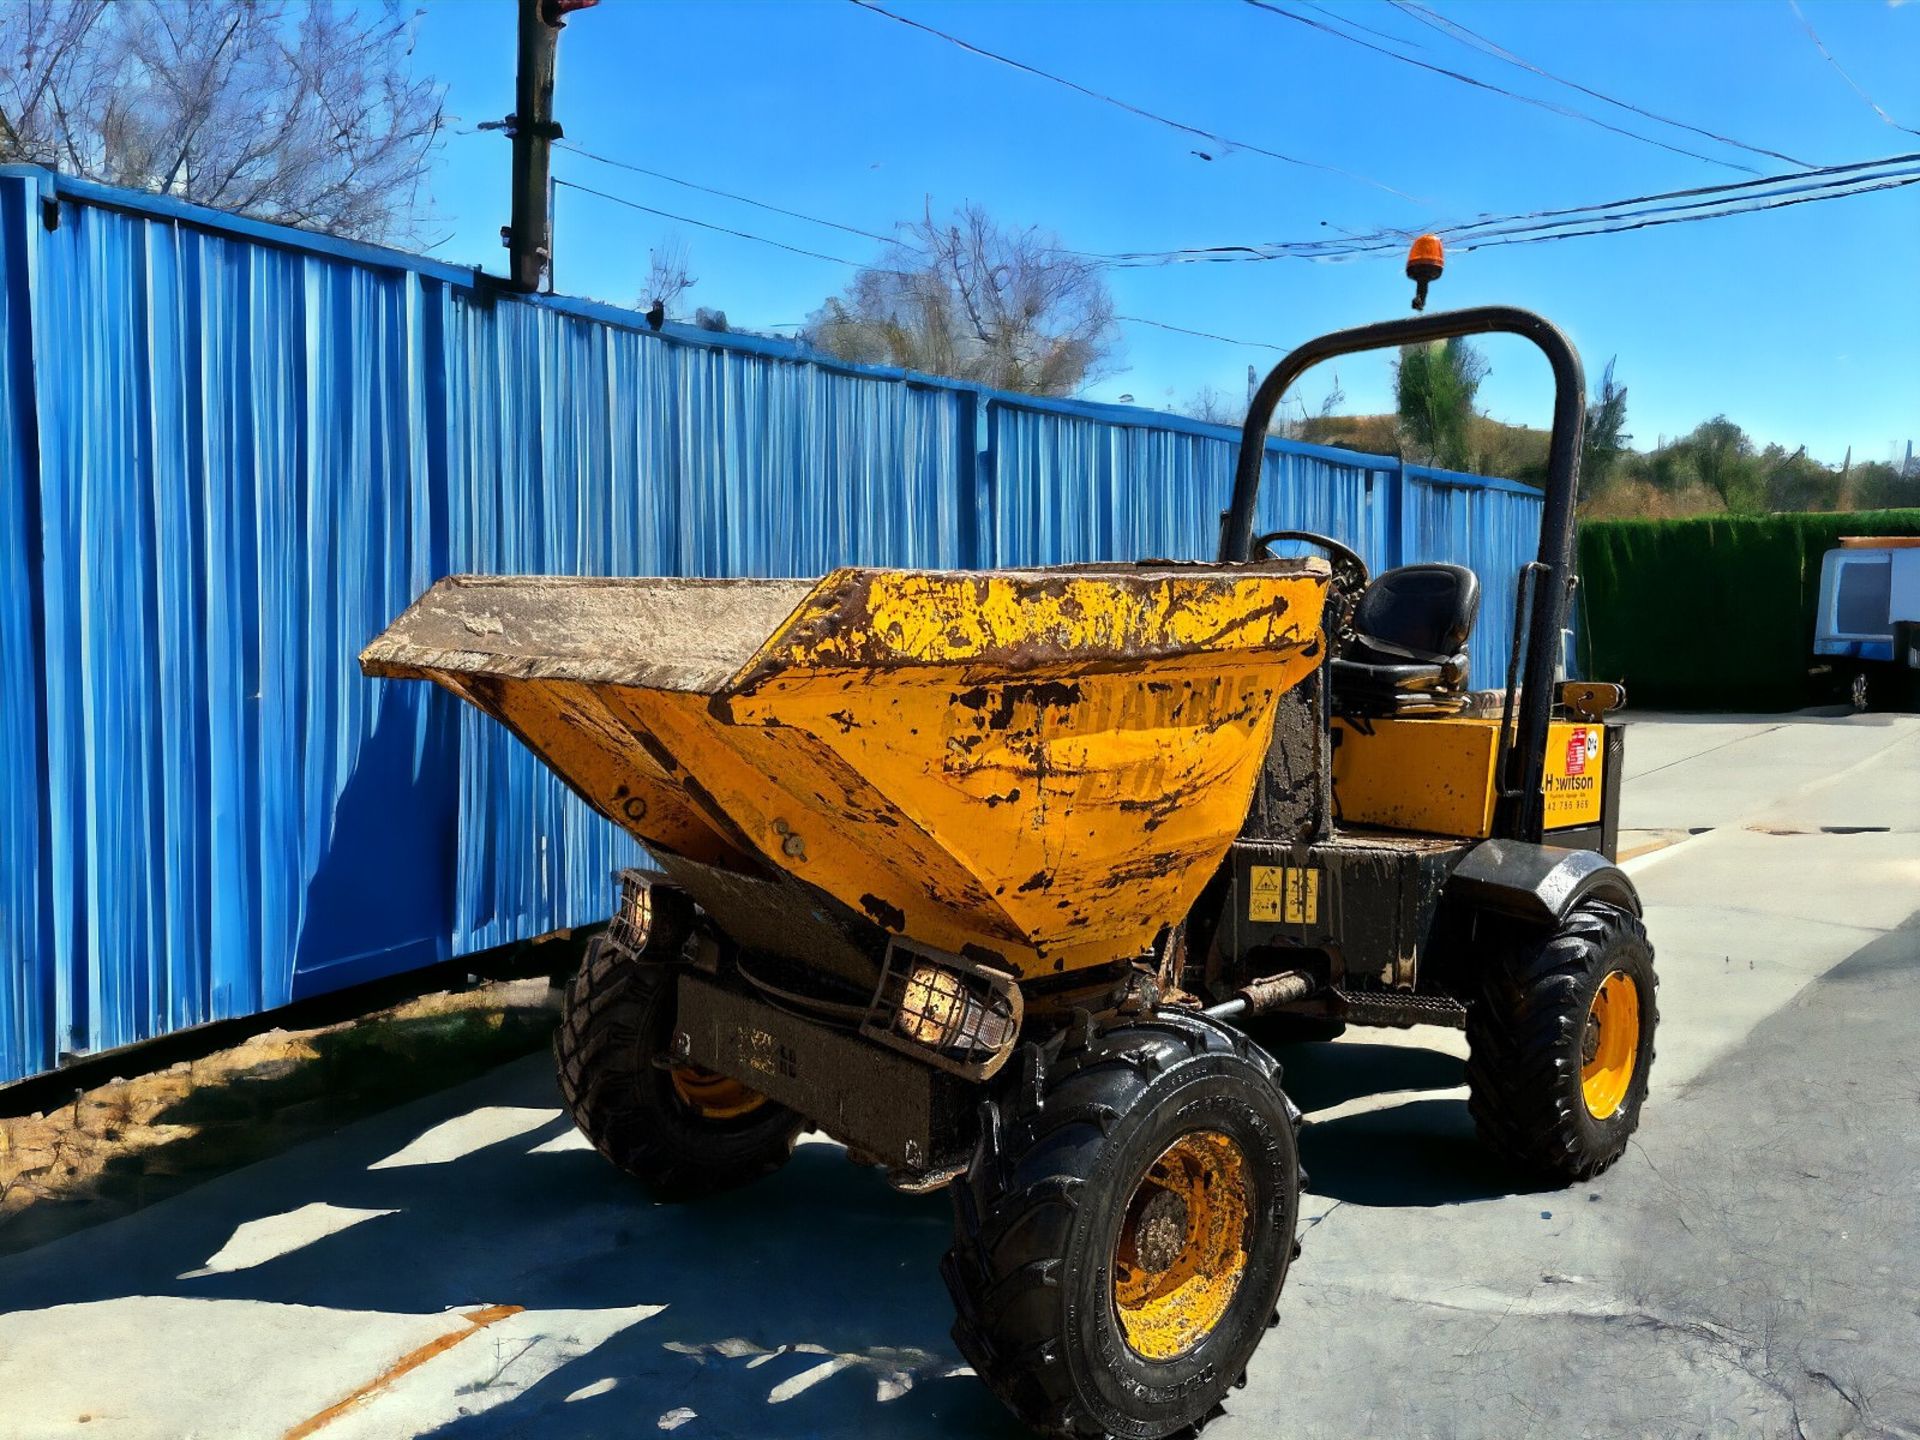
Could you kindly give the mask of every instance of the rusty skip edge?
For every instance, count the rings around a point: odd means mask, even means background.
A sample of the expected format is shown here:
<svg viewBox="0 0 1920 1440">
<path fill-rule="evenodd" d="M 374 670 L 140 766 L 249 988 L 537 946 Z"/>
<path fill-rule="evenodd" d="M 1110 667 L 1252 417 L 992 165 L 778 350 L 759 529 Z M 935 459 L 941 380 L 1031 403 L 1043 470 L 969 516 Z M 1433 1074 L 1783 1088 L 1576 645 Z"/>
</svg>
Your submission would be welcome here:
<svg viewBox="0 0 1920 1440">
<path fill-rule="evenodd" d="M 1194 605 L 1203 597 L 1227 597 L 1251 579 L 1329 579 L 1332 571 L 1324 560 L 1272 560 L 1238 567 L 1146 561 L 1138 566 L 1090 566 L 982 572 L 908 572 L 848 568 L 826 577 L 724 688 L 725 697 L 743 697 L 794 669 L 826 669 L 878 673 L 903 669 L 958 668 L 978 682 L 1024 676 L 1034 672 L 1095 673 L 1122 670 L 1140 662 L 1230 649 L 1239 652 L 1295 649 L 1317 641 L 1321 606 L 1304 625 L 1294 615 L 1300 596 L 1277 589 L 1265 604 L 1234 613 L 1209 635 L 1182 634 L 1164 622 L 1171 611 Z M 880 587 L 896 588 L 901 580 L 924 580 L 929 586 L 926 608 L 939 623 L 952 624 L 947 655 L 912 654 L 885 617 Z M 1055 609 L 1063 621 L 1061 632 L 1038 628 L 1016 639 L 978 633 L 977 619 L 987 609 L 994 586 L 1019 581 L 1019 603 L 1031 609 Z M 1155 621 L 1129 630 L 1121 605 L 1102 619 L 1082 594 L 1088 581 L 1104 581 L 1121 598 L 1160 605 Z M 1324 601 L 1324 582 L 1315 597 Z"/>
<path fill-rule="evenodd" d="M 1071 607 L 1070 586 L 1089 579 L 1107 580 L 1141 598 L 1170 579 L 1213 581 L 1206 589 L 1224 591 L 1250 577 L 1329 578 L 1327 562 L 1311 557 L 1235 566 L 1176 561 L 973 572 L 841 568 L 817 581 L 756 579 L 449 576 L 436 583 L 360 653 L 361 670 L 371 678 L 438 679 L 447 674 L 484 674 L 519 680 L 561 680 L 711 694 L 745 694 L 792 667 L 801 656 L 833 657 L 826 668 L 879 670 L 946 665 L 1016 675 L 1068 665 L 1090 672 L 1207 648 L 1207 642 L 1162 636 L 1125 643 L 1066 643 L 1032 638 L 1009 644 L 985 643 L 960 661 L 932 661 L 901 654 L 871 622 L 873 583 L 881 577 L 909 575 L 947 583 L 951 600 L 979 605 L 992 581 L 1020 580 L 1024 598 Z M 1213 638 L 1237 650 L 1295 648 L 1317 638 L 1318 613 L 1309 627 L 1285 619 L 1295 600 L 1281 593 Z"/>
</svg>

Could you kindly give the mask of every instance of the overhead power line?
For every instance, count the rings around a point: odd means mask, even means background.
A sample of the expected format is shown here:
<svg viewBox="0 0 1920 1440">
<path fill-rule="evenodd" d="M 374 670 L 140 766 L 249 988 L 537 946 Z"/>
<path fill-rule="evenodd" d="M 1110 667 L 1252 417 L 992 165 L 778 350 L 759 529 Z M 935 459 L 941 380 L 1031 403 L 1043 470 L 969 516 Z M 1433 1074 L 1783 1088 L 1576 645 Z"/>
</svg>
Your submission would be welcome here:
<svg viewBox="0 0 1920 1440">
<path fill-rule="evenodd" d="M 1895 187 L 1880 182 L 1909 183 L 1920 176 L 1920 151 L 1740 181 L 1678 189 L 1584 205 L 1484 217 L 1439 229 L 1436 233 L 1464 249 L 1487 237 L 1537 233 L 1541 239 L 1561 238 L 1559 232 L 1578 226 L 1684 212 L 1702 220 L 1741 213 L 1747 208 L 1778 208 L 1764 202 L 1789 195 L 1806 194 L 1814 198 L 1841 198 L 1852 193 Z M 1404 230 L 1380 229 L 1364 234 L 1321 239 L 1189 247 L 1170 250 L 1121 252 L 1100 257 L 1122 267 L 1189 263 L 1262 261 L 1286 258 L 1333 259 L 1397 249 L 1409 238 Z"/>
<path fill-rule="evenodd" d="M 1567 239 L 1606 234 L 1615 234 L 1666 225 L 1721 218 L 1789 207 L 1830 199 L 1841 198 L 1900 188 L 1920 182 L 1920 170 L 1908 175 L 1834 193 L 1798 195 L 1750 204 L 1739 209 L 1714 214 L 1686 215 L 1648 218 L 1638 222 L 1564 231 L 1550 235 L 1506 239 L 1481 237 L 1457 246 L 1464 251 L 1543 240 Z"/>
<path fill-rule="evenodd" d="M 1289 20 L 1403 63 L 1506 98 L 1589 124 L 1630 139 L 1680 155 L 1729 168 L 1756 174 L 1750 166 L 1685 148 L 1619 126 L 1579 110 L 1505 88 L 1452 69 L 1386 47 L 1346 30 L 1265 0 L 1244 0 L 1255 9 Z"/>
<path fill-rule="evenodd" d="M 1563 238 L 1567 227 L 1661 217 L 1652 222 L 1662 224 L 1685 220 L 1719 218 L 1816 200 L 1835 199 L 1920 182 L 1920 163 L 1911 163 L 1905 168 L 1882 169 L 1836 178 L 1811 178 L 1733 197 L 1712 197 L 1677 203 L 1636 204 L 1632 202 L 1549 221 L 1504 226 L 1481 223 L 1459 227 L 1447 236 L 1462 249 L 1471 249 L 1492 238 L 1510 235 L 1536 235 L 1541 239 Z M 1624 224 L 1620 229 L 1638 229 L 1640 225 Z"/>
<path fill-rule="evenodd" d="M 1241 150 L 1287 164 L 1339 175 L 1420 205 L 1429 203 L 1376 179 L 1345 168 L 1292 155 L 1253 142 L 1234 138 L 1157 112 L 999 52 L 981 47 L 953 34 L 889 10 L 871 0 L 851 0 L 860 9 L 934 37 L 971 54 L 1074 91 L 1083 96 L 1211 144 L 1223 151 Z M 1215 156 L 1196 151 L 1209 161 Z"/>
<path fill-rule="evenodd" d="M 1485 217 L 1465 224 L 1476 225 L 1505 222 L 1509 220 L 1556 218 L 1644 202 L 1715 195 L 1728 196 L 1761 190 L 1774 185 L 1795 183 L 1826 177 L 1847 176 L 1920 161 L 1920 151 L 1859 161 L 1844 162 L 1810 168 L 1799 173 L 1762 176 L 1751 180 L 1681 188 L 1623 199 L 1571 207 L 1553 208 L 1504 217 Z"/>
<path fill-rule="evenodd" d="M 1710 201 L 1588 214 L 1554 222 L 1505 228 L 1439 231 L 1451 249 L 1464 252 L 1496 244 L 1525 244 L 1618 233 L 1680 223 L 1721 219 L 1818 201 L 1833 200 L 1900 188 L 1920 183 L 1920 168 L 1816 185 L 1780 191 L 1745 197 L 1737 204 Z M 1144 254 L 1116 258 L 1109 262 L 1116 268 L 1147 268 L 1172 263 L 1255 263 L 1286 258 L 1339 259 L 1399 251 L 1409 237 L 1397 235 L 1356 242 L 1344 250 L 1325 249 L 1303 257 L 1296 251 L 1277 252 L 1265 247 L 1214 247 L 1210 250 L 1183 252 L 1170 257 Z"/>
<path fill-rule="evenodd" d="M 593 196 L 638 211 L 684 224 L 771 246 L 800 256 L 858 268 L 860 263 L 837 256 L 792 245 L 763 236 L 649 206 L 637 201 L 557 177 L 553 183 L 557 186 Z"/>
<path fill-rule="evenodd" d="M 1859 84 L 1828 49 L 1811 23 L 1802 11 L 1797 0 L 1787 1 L 1813 44 L 1828 63 L 1885 124 L 1906 133 L 1920 135 L 1920 131 L 1899 123 Z"/>
<path fill-rule="evenodd" d="M 720 197 L 761 209 L 890 245 L 903 243 L 896 236 L 885 235 L 833 220 L 786 208 L 733 192 L 684 179 L 653 169 L 597 153 L 565 140 L 554 141 L 555 146 L 599 163 L 646 176 L 685 188 Z"/>
<path fill-rule="evenodd" d="M 1594 204 L 1479 218 L 1437 231 L 1460 251 L 1621 233 L 1667 225 L 1722 218 L 1895 189 L 1920 183 L 1920 151 L 1741 181 L 1679 189 Z M 1266 261 L 1283 258 L 1338 259 L 1398 250 L 1408 239 L 1408 231 L 1381 229 L 1365 233 L 1344 232 L 1335 237 L 1251 245 L 1229 245 L 1103 255 L 1069 252 L 1113 268 L 1137 268 L 1178 263 Z M 554 184 L 644 213 L 852 269 L 871 269 L 894 276 L 907 274 L 655 207 L 558 177 Z M 1284 351 L 1285 346 L 1200 331 L 1140 316 L 1116 315 L 1117 321 L 1239 346 Z M 678 181 L 696 189 L 891 244 L 890 238 L 713 187 Z M 651 171 L 569 146 L 588 157 L 648 175 Z"/>
<path fill-rule="evenodd" d="M 1348 15 L 1342 15 L 1310 0 L 1298 0 L 1304 7 L 1347 26 L 1412 49 L 1425 50 L 1425 46 L 1413 39 L 1396 35 L 1364 24 Z"/>
<path fill-rule="evenodd" d="M 1476 218 L 1437 230 L 1455 249 L 1472 249 L 1491 242 L 1524 243 L 1646 228 L 1688 220 L 1722 218 L 1751 211 L 1898 188 L 1920 179 L 1920 151 L 1741 181 L 1691 187 L 1582 205 Z M 1188 263 L 1245 263 L 1287 258 L 1336 260 L 1396 250 L 1407 242 L 1410 231 L 1385 228 L 1301 240 L 1108 253 L 1068 252 L 1113 268 L 1141 268 Z M 557 183 L 661 217 L 776 246 L 809 257 L 858 268 L 858 262 L 678 214 L 560 179 Z M 694 185 L 698 189 L 891 244 L 888 237 L 714 187 Z M 584 151 L 590 157 L 645 173 L 656 173 Z"/>
<path fill-rule="evenodd" d="M 765 245 L 805 257 L 856 269 L 873 269 L 885 274 L 902 275 L 906 273 L 792 245 L 764 236 L 673 213 L 604 191 L 556 177 L 554 184 L 647 214 Z M 1288 347 L 1261 341 L 1234 338 L 1174 325 L 1144 317 L 1115 314 L 1115 320 L 1238 346 L 1259 348 L 1284 353 Z"/>
<path fill-rule="evenodd" d="M 1776 150 L 1750 144 L 1730 136 L 1658 113 L 1546 70 L 1464 25 L 1415 0 L 1388 0 L 1401 12 L 1465 45 L 1619 109 L 1752 153 L 1810 169 L 1811 163 Z"/>
<path fill-rule="evenodd" d="M 1522 222 L 1539 221 L 1541 229 L 1586 222 L 1634 207 L 1672 201 L 1704 200 L 1709 204 L 1733 206 L 1774 194 L 1799 193 L 1820 187 L 1864 184 L 1882 178 L 1885 173 L 1906 174 L 1911 172 L 1900 168 L 1920 165 L 1920 151 L 1868 160 L 1817 167 L 1802 172 L 1759 177 L 1754 180 L 1684 188 L 1580 206 L 1545 209 L 1512 216 L 1479 218 L 1444 230 L 1443 235 L 1461 235 Z M 1701 209 L 1701 205 L 1677 206 L 1673 209 Z"/>
<path fill-rule="evenodd" d="M 1242 339 L 1224 336 L 1141 317 L 1117 314 L 1114 318 L 1122 322 L 1146 326 L 1183 335 L 1245 347 L 1259 348 L 1285 354 L 1293 347 L 1279 345 L 1268 342 Z"/>
</svg>

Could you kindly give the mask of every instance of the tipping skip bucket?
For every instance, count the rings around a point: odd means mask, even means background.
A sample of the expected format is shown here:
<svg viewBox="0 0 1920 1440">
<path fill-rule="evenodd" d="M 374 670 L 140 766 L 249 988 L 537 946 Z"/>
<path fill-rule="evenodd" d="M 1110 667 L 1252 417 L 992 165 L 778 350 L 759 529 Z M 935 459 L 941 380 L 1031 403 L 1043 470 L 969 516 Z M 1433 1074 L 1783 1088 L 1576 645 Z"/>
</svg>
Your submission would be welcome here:
<svg viewBox="0 0 1920 1440">
<path fill-rule="evenodd" d="M 1163 562 L 975 573 L 840 568 L 819 581 L 451 577 L 438 583 L 361 654 L 367 675 L 431 679 L 505 724 L 595 808 L 638 838 L 743 945 L 804 949 L 814 930 L 876 955 L 889 933 L 1035 977 L 1143 953 L 1164 925 L 1185 915 L 1243 823 L 1273 727 L 1276 700 L 1318 665 L 1328 565 L 1314 558 L 1222 567 Z M 793 913 L 766 913 L 768 881 Z"/>
</svg>

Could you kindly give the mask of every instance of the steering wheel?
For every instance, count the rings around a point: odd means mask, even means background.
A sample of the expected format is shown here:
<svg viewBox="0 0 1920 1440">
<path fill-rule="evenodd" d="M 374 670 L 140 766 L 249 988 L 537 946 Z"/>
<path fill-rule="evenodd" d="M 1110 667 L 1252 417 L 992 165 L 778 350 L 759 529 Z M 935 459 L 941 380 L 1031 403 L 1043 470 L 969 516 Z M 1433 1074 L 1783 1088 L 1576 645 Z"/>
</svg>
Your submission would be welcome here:
<svg viewBox="0 0 1920 1440">
<path fill-rule="evenodd" d="M 1252 542 L 1252 553 L 1255 561 L 1273 559 L 1272 543 L 1284 541 L 1300 542 L 1321 549 L 1328 556 L 1333 572 L 1326 607 L 1324 623 L 1331 652 L 1338 655 L 1355 637 L 1352 621 L 1360 597 L 1370 579 L 1368 567 L 1359 554 L 1341 541 L 1315 532 L 1289 529 L 1263 533 Z"/>
</svg>

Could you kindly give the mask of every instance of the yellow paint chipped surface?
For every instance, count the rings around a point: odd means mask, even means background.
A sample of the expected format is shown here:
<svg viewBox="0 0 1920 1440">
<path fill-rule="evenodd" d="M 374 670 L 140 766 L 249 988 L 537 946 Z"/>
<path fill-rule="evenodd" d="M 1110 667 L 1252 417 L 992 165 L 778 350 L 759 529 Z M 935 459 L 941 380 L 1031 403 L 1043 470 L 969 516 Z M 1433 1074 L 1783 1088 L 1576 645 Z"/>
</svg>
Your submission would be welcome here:
<svg viewBox="0 0 1920 1440">
<path fill-rule="evenodd" d="M 829 576 L 760 654 L 792 666 L 868 665 L 906 662 L 929 665 L 966 664 L 1038 646 L 1091 659 L 1262 649 L 1284 640 L 1309 640 L 1318 624 L 1318 610 L 1277 604 L 1276 577 L 1194 569 L 1164 571 L 1146 584 L 1117 584 L 1111 574 L 1079 577 L 1069 572 L 974 574 L 939 572 L 872 572 L 858 607 L 845 603 L 862 572 L 842 571 Z M 1293 587 L 1306 589 L 1316 582 L 1297 578 Z"/>
<path fill-rule="evenodd" d="M 1343 822 L 1465 838 L 1489 837 L 1496 807 L 1499 717 L 1335 718 L 1334 791 L 1336 814 Z M 1543 784 L 1546 829 L 1597 824 L 1601 817 L 1604 739 L 1602 726 L 1555 721 L 1549 728 Z"/>
<path fill-rule="evenodd" d="M 1483 838 L 1492 832 L 1499 725 L 1497 718 L 1421 717 L 1403 719 L 1335 720 L 1333 780 L 1336 814 L 1344 823 L 1374 825 L 1433 834 Z"/>
<path fill-rule="evenodd" d="M 575 681 L 432 673 L 508 725 L 598 809 L 650 845 L 713 865 L 785 870 L 884 926 L 946 950 L 986 949 L 1024 975 L 1074 968 L 1144 951 L 1162 925 L 1189 909 L 1243 821 L 1271 733 L 1276 699 L 1318 663 L 1325 565 L 1297 563 L 1243 568 L 1173 567 L 973 574 L 845 570 L 826 576 L 725 685 L 712 694 Z"/>
</svg>

